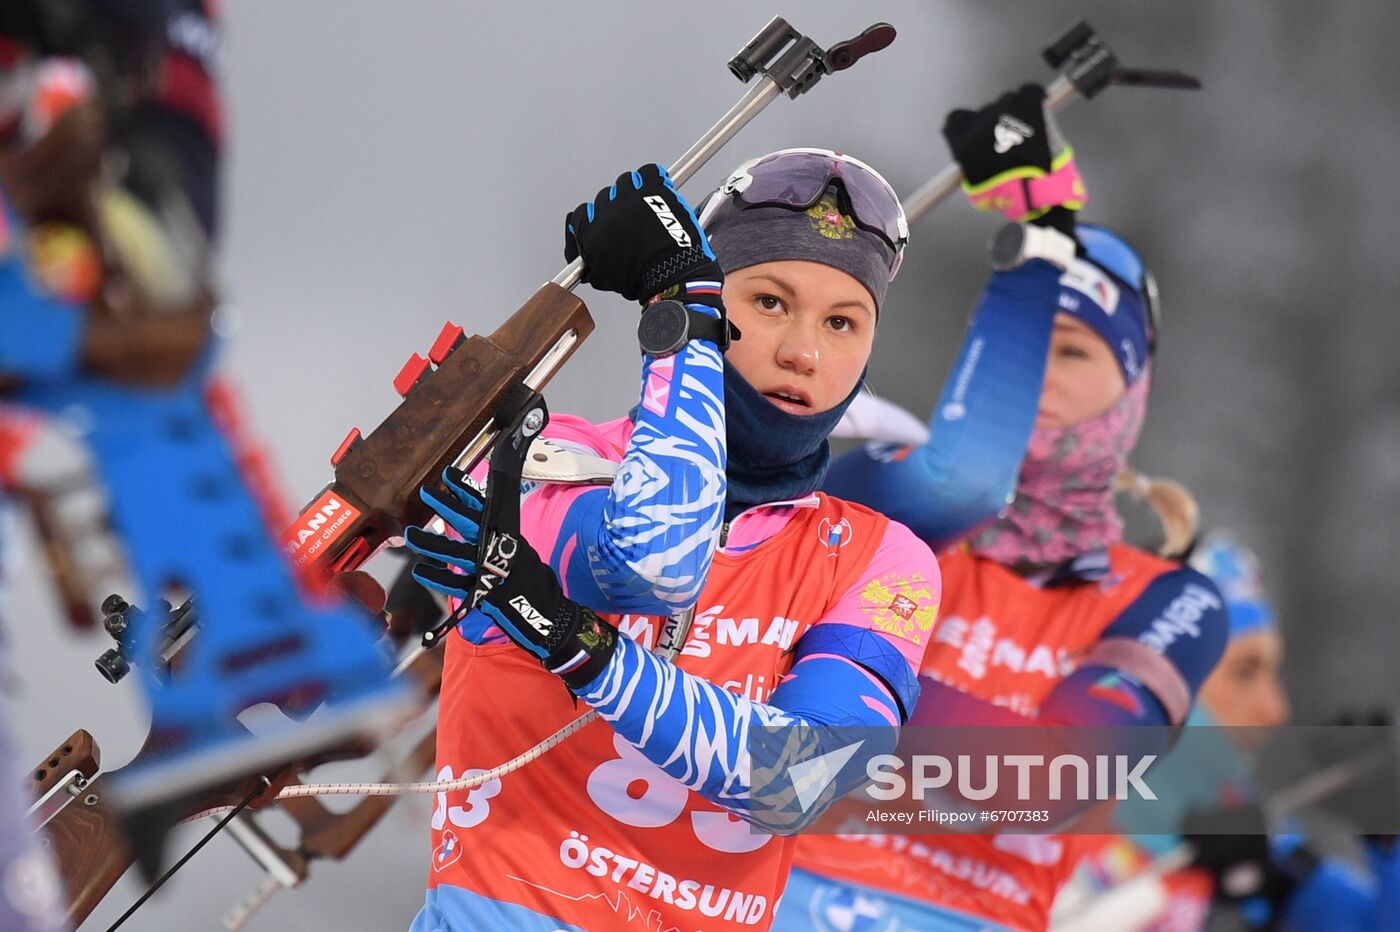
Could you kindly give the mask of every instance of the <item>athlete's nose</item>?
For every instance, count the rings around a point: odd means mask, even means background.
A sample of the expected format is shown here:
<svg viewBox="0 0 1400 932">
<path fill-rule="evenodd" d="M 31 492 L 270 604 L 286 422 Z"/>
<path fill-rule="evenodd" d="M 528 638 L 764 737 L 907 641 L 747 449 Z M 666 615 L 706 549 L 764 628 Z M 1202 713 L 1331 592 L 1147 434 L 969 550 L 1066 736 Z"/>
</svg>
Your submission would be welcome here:
<svg viewBox="0 0 1400 932">
<path fill-rule="evenodd" d="M 780 367 L 800 374 L 809 375 L 814 373 L 820 361 L 820 352 L 816 335 L 800 322 L 794 322 L 785 331 L 778 347 L 776 359 Z"/>
<path fill-rule="evenodd" d="M 1291 709 L 1289 701 L 1281 683 L 1276 681 L 1269 686 L 1265 707 L 1265 723 L 1270 726 L 1278 726 L 1286 724 L 1291 717 Z"/>
</svg>

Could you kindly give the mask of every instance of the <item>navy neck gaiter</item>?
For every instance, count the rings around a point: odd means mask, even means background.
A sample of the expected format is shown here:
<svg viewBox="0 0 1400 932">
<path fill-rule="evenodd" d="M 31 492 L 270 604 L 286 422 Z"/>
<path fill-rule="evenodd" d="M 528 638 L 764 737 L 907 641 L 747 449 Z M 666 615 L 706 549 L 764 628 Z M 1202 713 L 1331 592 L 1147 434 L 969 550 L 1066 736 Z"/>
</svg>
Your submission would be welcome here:
<svg viewBox="0 0 1400 932">
<path fill-rule="evenodd" d="M 800 498 L 816 490 L 824 477 L 830 458 L 829 435 L 861 388 L 859 382 L 845 400 L 829 411 L 807 416 L 794 415 L 781 410 L 750 385 L 726 359 L 724 363 L 724 380 L 728 462 L 726 470 L 728 489 L 724 520 L 729 521 L 745 509 L 754 505 Z"/>
</svg>

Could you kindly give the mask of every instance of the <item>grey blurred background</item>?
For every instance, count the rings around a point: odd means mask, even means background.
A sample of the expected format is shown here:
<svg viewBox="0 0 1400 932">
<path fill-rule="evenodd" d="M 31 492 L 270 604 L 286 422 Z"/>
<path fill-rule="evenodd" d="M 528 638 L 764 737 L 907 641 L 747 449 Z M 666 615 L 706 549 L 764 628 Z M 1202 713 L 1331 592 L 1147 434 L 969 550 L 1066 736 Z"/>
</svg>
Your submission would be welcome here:
<svg viewBox="0 0 1400 932">
<path fill-rule="evenodd" d="M 293 501 L 307 501 L 330 477 L 327 457 L 352 425 L 369 431 L 397 401 L 389 382 L 409 353 L 425 351 L 445 319 L 488 332 L 561 266 L 562 214 L 642 161 L 670 161 L 741 94 L 724 62 L 774 13 L 829 44 L 883 18 L 900 29 L 896 44 L 796 101 L 778 100 L 686 190 L 696 200 L 741 158 L 794 144 L 842 148 L 880 168 L 900 192 L 912 191 L 948 160 L 937 128 L 951 106 L 980 104 L 1025 79 L 1049 81 L 1038 50 L 1076 17 L 1086 16 L 1128 64 L 1189 69 L 1206 82 L 1200 93 L 1113 89 L 1061 116 L 1092 194 L 1086 215 L 1127 232 L 1155 268 L 1166 309 L 1151 414 L 1134 462 L 1142 471 L 1177 478 L 1197 493 L 1207 524 L 1228 524 L 1259 551 L 1289 639 L 1288 681 L 1300 721 L 1322 721 L 1340 706 L 1400 699 L 1393 615 L 1400 596 L 1392 521 L 1400 512 L 1400 317 L 1393 306 L 1400 280 L 1393 223 L 1400 214 L 1400 69 L 1394 53 L 1400 10 L 1393 2 L 1308 3 L 1301 0 L 1148 3 L 982 0 L 689 4 L 629 2 L 494 4 L 425 0 L 388 4 L 351 0 L 241 0 L 227 5 L 226 85 L 232 112 L 225 281 L 240 324 L 228 354 L 258 430 L 274 449 Z M 920 223 L 883 317 L 870 382 L 923 417 L 929 411 L 985 275 L 983 244 L 997 223 L 959 202 L 944 205 Z M 90 667 L 105 643 L 68 634 L 44 581 L 37 579 L 14 594 L 9 610 L 20 741 L 35 761 L 79 726 L 97 734 L 108 767 L 123 764 L 146 733 L 135 681 L 111 688 Z M 277 895 L 250 929 L 405 929 L 423 895 L 429 799 L 401 806 L 344 864 L 317 864 L 305 889 Z M 615 417 L 636 399 L 635 308 L 584 289 L 599 329 L 546 392 L 556 410 Z M 218 929 L 221 914 L 260 878 L 231 840 L 217 839 L 129 924 L 134 929 Z M 86 926 L 104 929 L 140 891 L 128 876 Z"/>
</svg>

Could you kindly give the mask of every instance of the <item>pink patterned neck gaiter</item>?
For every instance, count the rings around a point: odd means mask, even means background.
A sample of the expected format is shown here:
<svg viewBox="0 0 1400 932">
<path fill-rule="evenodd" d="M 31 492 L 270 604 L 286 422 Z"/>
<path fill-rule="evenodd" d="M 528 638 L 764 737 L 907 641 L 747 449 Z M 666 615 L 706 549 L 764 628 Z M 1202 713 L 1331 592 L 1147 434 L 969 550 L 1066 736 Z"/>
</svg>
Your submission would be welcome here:
<svg viewBox="0 0 1400 932">
<path fill-rule="evenodd" d="M 1058 564 L 1073 557 L 1120 541 L 1123 525 L 1114 505 L 1112 482 L 1123 468 L 1142 428 L 1151 376 L 1147 368 L 1114 406 L 1101 415 L 1066 427 L 1035 428 L 1019 478 L 1016 498 L 998 518 L 970 538 L 970 549 L 976 553 L 1012 567 L 1042 567 Z"/>
</svg>

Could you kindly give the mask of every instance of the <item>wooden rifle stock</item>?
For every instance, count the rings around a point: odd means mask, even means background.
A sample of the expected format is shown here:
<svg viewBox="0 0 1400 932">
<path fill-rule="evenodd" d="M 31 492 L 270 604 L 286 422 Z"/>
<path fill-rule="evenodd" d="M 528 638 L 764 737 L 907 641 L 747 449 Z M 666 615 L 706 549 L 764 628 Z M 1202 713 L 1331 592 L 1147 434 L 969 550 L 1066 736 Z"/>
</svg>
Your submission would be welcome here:
<svg viewBox="0 0 1400 932">
<path fill-rule="evenodd" d="M 73 927 L 81 924 L 134 862 L 134 856 L 128 847 L 119 816 L 109 803 L 105 775 L 100 775 L 88 785 L 83 797 L 73 800 L 44 826 L 42 831 L 66 889 L 68 907 L 64 917 Z"/>
<path fill-rule="evenodd" d="M 37 802 L 61 785 L 69 775 L 75 772 L 85 781 L 92 779 L 100 768 L 100 750 L 93 736 L 85 730 L 80 729 L 75 732 L 30 773 L 30 793 Z"/>
<path fill-rule="evenodd" d="M 84 920 L 133 862 L 117 814 L 106 804 L 105 779 L 98 772 L 100 765 L 100 749 L 90 732 L 79 729 L 30 772 L 30 791 L 36 801 L 53 797 L 74 771 L 83 776 L 81 787 L 74 784 L 71 798 L 55 800 L 66 804 L 42 821 L 42 841 L 51 854 L 66 888 L 68 907 L 65 919 L 75 927 Z"/>
<path fill-rule="evenodd" d="M 431 514 L 418 497 L 419 487 L 438 482 L 441 472 L 488 427 L 497 404 L 508 389 L 535 373 L 532 387 L 540 388 L 554 369 L 535 372 L 548 359 L 556 368 L 595 327 L 584 302 L 563 288 L 549 282 L 489 336 L 474 335 L 452 348 L 435 369 L 428 369 L 408 390 L 403 401 L 379 426 L 348 449 L 335 465 L 335 479 L 301 513 L 282 539 L 302 576 L 320 583 L 334 573 L 356 568 L 390 538 L 400 535 L 405 526 L 425 521 Z"/>
<path fill-rule="evenodd" d="M 66 921 L 75 928 L 84 921 L 136 859 L 127 842 L 120 815 L 112 803 L 108 789 L 110 773 L 102 773 L 86 781 L 82 789 L 45 823 L 40 831 L 64 884 L 67 897 Z M 188 816 L 209 807 L 235 804 L 241 801 L 258 782 L 252 777 L 234 787 L 221 789 L 190 803 L 182 815 Z M 61 747 L 74 747 L 75 752 L 90 747 L 93 773 L 100 758 L 95 740 L 85 731 L 80 730 Z M 37 790 L 43 781 L 38 773 L 53 770 L 49 763 L 57 754 L 48 759 L 31 774 L 32 786 Z M 149 739 L 137 755 L 137 760 L 154 749 Z"/>
<path fill-rule="evenodd" d="M 66 921 L 76 927 L 88 917 L 135 860 L 124 835 L 120 815 L 108 801 L 107 774 L 96 774 L 100 757 L 96 742 L 88 732 L 79 730 L 31 772 L 31 792 L 37 800 L 54 788 L 66 773 L 76 770 L 86 775 L 85 787 L 45 823 L 40 831 L 64 882 L 67 898 Z M 354 741 L 292 765 L 268 777 L 272 784 L 266 795 L 269 801 L 241 814 L 246 830 L 260 834 L 252 809 L 279 808 L 297 824 L 299 833 L 295 848 L 287 849 L 265 837 L 263 842 L 301 878 L 305 878 L 308 861 L 321 858 L 340 859 L 346 856 L 392 807 L 398 797 L 365 797 L 349 810 L 334 813 L 314 797 L 270 801 L 279 788 L 305 782 L 300 775 L 323 763 L 355 759 L 375 750 L 364 742 Z M 432 729 L 406 750 L 381 779 L 412 779 L 430 768 L 434 759 L 436 731 Z M 185 803 L 184 818 L 214 807 L 237 805 L 256 787 L 260 779 L 253 776 Z M 436 694 L 441 682 L 443 656 L 437 651 L 421 654 L 407 671 L 429 695 Z M 137 754 L 138 759 L 152 749 L 149 743 Z M 59 758 L 59 767 L 49 763 Z"/>
<path fill-rule="evenodd" d="M 42 826 L 76 796 L 80 796 L 100 770 L 100 752 L 91 734 L 81 729 L 71 735 L 30 773 L 30 793 L 34 801 L 27 813 L 34 824 Z"/>
</svg>

